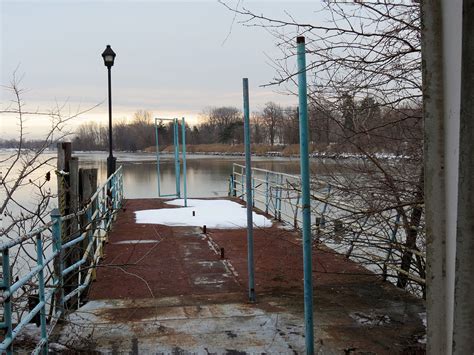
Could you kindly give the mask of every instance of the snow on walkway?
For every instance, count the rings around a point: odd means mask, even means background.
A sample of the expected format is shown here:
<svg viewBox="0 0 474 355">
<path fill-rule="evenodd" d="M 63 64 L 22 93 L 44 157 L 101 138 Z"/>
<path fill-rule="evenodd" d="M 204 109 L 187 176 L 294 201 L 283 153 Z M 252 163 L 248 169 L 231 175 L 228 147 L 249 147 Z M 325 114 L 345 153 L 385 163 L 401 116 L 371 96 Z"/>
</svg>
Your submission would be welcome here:
<svg viewBox="0 0 474 355">
<path fill-rule="evenodd" d="M 247 221 L 246 208 L 238 203 L 227 200 L 210 200 L 188 199 L 188 207 L 144 210 L 135 212 L 136 223 L 145 224 L 159 224 L 171 226 L 201 226 L 205 225 L 209 228 L 228 229 L 247 228 Z M 264 216 L 253 212 L 253 225 L 259 227 L 272 227 L 272 221 Z M 166 203 L 170 205 L 184 206 L 184 199 L 176 199 Z M 193 210 L 195 214 L 193 217 Z"/>
</svg>

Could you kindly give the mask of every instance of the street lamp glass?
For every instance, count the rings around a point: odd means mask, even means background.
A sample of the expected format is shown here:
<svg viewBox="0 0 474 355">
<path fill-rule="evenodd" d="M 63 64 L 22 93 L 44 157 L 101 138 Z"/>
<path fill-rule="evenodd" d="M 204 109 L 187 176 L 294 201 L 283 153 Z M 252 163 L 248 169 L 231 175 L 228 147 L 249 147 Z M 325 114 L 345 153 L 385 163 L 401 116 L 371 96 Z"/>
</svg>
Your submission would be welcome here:
<svg viewBox="0 0 474 355">
<path fill-rule="evenodd" d="M 115 57 L 116 55 L 115 53 L 110 46 L 111 45 L 107 45 L 107 46 L 103 53 L 102 54 L 102 58 L 103 56 L 105 66 L 109 67 L 113 66 Z"/>
<path fill-rule="evenodd" d="M 106 55 L 104 58 L 105 63 L 110 63 L 111 65 L 114 61 L 114 57 L 111 55 Z"/>
</svg>

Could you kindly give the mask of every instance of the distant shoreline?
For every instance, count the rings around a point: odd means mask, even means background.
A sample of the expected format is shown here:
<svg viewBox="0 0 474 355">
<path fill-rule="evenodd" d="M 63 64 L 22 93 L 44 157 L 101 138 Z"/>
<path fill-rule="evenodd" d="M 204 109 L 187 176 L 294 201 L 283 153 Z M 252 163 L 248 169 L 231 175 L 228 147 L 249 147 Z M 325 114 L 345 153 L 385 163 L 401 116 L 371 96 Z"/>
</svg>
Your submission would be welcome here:
<svg viewBox="0 0 474 355">
<path fill-rule="evenodd" d="M 190 155 L 222 156 L 233 157 L 243 157 L 245 153 L 243 144 L 230 145 L 224 144 L 199 144 L 197 145 L 186 145 L 186 153 Z M 309 149 L 309 157 L 317 159 L 332 159 L 336 160 L 351 159 L 362 160 L 369 158 L 361 153 L 349 151 L 343 147 L 337 145 L 323 146 L 314 144 L 310 144 Z M 299 144 L 287 145 L 258 145 L 256 144 L 251 146 L 252 156 L 258 157 L 281 158 L 299 158 Z M 414 158 L 406 155 L 399 155 L 389 152 L 380 151 L 371 153 L 376 159 L 399 160 L 410 160 Z M 113 150 L 116 152 L 134 154 L 134 153 L 143 154 L 155 154 L 155 147 L 153 146 L 139 151 L 123 151 Z M 73 150 L 73 153 L 85 154 L 106 153 L 106 150 Z M 174 146 L 168 146 L 159 151 L 162 153 L 173 154 Z M 0 152 L 10 152 L 15 150 L 15 148 L 1 148 Z M 54 149 L 44 151 L 50 153 L 56 152 Z"/>
</svg>

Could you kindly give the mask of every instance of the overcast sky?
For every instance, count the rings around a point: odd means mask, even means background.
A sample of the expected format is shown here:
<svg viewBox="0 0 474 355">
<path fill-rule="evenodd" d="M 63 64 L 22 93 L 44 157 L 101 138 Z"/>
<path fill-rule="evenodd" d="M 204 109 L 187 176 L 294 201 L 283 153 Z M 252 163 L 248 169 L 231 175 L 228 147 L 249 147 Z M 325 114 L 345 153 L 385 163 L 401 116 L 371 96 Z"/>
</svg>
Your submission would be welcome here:
<svg viewBox="0 0 474 355">
<path fill-rule="evenodd" d="M 251 110 L 258 110 L 266 102 L 271 100 L 284 105 L 296 104 L 296 98 L 279 94 L 273 89 L 258 87 L 270 80 L 275 75 L 268 58 L 278 55 L 272 36 L 263 29 L 254 27 L 249 28 L 233 22 L 234 14 L 215 1 L 57 1 L 0 1 L 1 21 L 1 84 L 8 84 L 16 67 L 24 76 L 20 87 L 28 90 L 24 95 L 28 110 L 47 110 L 57 103 L 67 103 L 66 110 L 84 109 L 103 102 L 101 106 L 75 120 L 75 124 L 91 120 L 107 122 L 107 73 L 101 55 L 107 43 L 111 45 L 117 55 L 112 74 L 114 120 L 129 117 L 138 109 L 150 110 L 158 117 L 186 116 L 193 123 L 205 107 L 223 105 L 242 106 L 242 77 L 249 77 Z M 320 6 L 320 0 L 299 2 L 245 1 L 244 6 L 269 16 L 284 17 L 286 9 L 299 19 L 312 20 Z M 16 137 L 17 131 L 14 118 L 2 115 L 1 137 Z M 29 138 L 36 138 L 49 123 L 43 117 L 28 121 Z M 2 92 L 2 106 L 10 98 Z"/>
</svg>

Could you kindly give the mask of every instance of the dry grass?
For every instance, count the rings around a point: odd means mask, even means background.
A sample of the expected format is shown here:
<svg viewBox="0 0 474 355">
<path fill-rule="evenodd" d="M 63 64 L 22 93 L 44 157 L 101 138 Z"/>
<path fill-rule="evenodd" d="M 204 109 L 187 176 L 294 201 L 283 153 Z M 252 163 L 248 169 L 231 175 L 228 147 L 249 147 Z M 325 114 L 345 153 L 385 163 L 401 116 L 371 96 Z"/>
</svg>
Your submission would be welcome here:
<svg viewBox="0 0 474 355">
<path fill-rule="evenodd" d="M 186 148 L 187 152 L 196 154 L 200 153 L 207 154 L 244 154 L 245 150 L 243 144 L 230 145 L 226 144 L 201 144 L 197 145 L 187 145 Z M 259 155 L 267 155 L 290 156 L 299 155 L 300 147 L 299 149 L 299 144 L 287 145 L 273 145 L 275 146 L 260 144 L 254 144 L 251 146 L 252 154 Z M 309 151 L 311 153 L 315 151 L 325 150 L 325 149 L 314 144 L 310 144 Z M 162 149 L 162 152 L 171 153 L 173 152 L 174 147 L 171 145 Z M 150 146 L 144 150 L 148 152 L 155 152 L 155 146 Z"/>
</svg>

